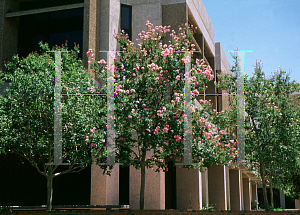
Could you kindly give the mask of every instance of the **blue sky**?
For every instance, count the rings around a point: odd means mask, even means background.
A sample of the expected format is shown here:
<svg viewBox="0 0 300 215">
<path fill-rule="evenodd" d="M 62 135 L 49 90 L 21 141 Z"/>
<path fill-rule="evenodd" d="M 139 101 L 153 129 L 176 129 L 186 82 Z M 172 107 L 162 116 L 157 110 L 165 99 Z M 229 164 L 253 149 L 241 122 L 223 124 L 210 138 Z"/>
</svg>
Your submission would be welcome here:
<svg viewBox="0 0 300 215">
<path fill-rule="evenodd" d="M 256 60 L 260 60 L 263 64 L 263 70 L 267 76 L 280 67 L 287 72 L 291 71 L 290 75 L 291 79 L 300 82 L 300 0 L 202 0 L 213 25 L 215 33 L 215 41 L 221 43 L 231 65 L 233 64 L 233 59 L 228 51 L 236 49 L 237 47 L 241 50 L 254 50 L 245 54 L 245 73 L 252 76 L 253 70 Z"/>
</svg>

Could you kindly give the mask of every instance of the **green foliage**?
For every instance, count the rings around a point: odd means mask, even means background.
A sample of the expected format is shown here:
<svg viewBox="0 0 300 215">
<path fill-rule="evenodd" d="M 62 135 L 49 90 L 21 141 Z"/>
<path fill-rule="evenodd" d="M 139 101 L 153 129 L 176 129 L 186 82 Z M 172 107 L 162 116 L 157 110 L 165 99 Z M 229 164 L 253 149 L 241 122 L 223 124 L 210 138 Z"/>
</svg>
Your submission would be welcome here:
<svg viewBox="0 0 300 215">
<path fill-rule="evenodd" d="M 185 50 L 195 50 L 191 44 L 191 29 L 187 26 L 180 28 L 178 34 L 174 31 L 170 34 L 172 39 L 170 45 L 161 43 L 169 29 L 161 26 L 153 27 L 152 23 L 147 23 L 148 32 L 139 33 L 139 44 L 135 46 L 124 33 L 115 36 L 123 53 L 118 56 L 121 60 L 115 60 L 114 64 L 115 70 L 115 130 L 117 131 L 115 140 L 118 150 L 116 154 L 116 160 L 125 165 L 131 165 L 138 169 L 142 167 L 151 168 L 155 171 L 168 171 L 164 161 L 183 162 L 184 152 L 184 101 L 185 83 L 184 79 L 185 67 Z M 211 108 L 208 101 L 200 100 L 196 103 L 196 96 L 199 92 L 205 90 L 204 85 L 213 79 L 211 68 L 198 59 L 192 58 L 191 76 L 192 80 L 192 115 L 193 143 L 191 152 L 194 166 L 201 170 L 204 166 L 209 167 L 211 163 L 226 164 L 233 159 L 233 153 L 230 146 L 230 141 L 234 142 L 215 126 L 211 124 Z M 110 66 L 102 59 L 99 63 L 94 62 L 92 67 L 98 73 L 100 80 L 104 80 L 104 85 L 100 92 L 106 93 L 107 71 Z M 197 103 L 201 104 L 202 108 L 197 108 Z M 102 166 L 106 172 L 108 167 Z"/>
<path fill-rule="evenodd" d="M 54 163 L 54 150 L 55 146 L 54 139 L 54 107 L 55 53 L 51 52 L 47 44 L 40 44 L 43 54 L 31 53 L 25 58 L 21 59 L 17 56 L 13 56 L 12 61 L 5 65 L 9 72 L 5 75 L 4 80 L 9 83 L 9 89 L 6 90 L 6 96 L 0 96 L 0 152 L 5 153 L 13 153 L 18 154 L 29 161 L 37 170 L 41 174 L 48 178 L 51 178 L 63 174 L 80 171 L 92 163 L 92 158 L 91 153 L 97 143 L 99 153 L 105 154 L 104 141 L 104 130 L 100 130 L 105 126 L 105 113 L 101 111 L 99 107 L 105 107 L 105 97 L 97 96 L 84 96 L 80 93 L 96 93 L 95 81 L 89 73 L 83 66 L 82 62 L 78 57 L 79 49 L 76 47 L 67 53 L 68 48 L 57 48 L 56 50 L 63 51 L 61 61 L 62 70 L 61 77 L 62 94 L 68 94 L 68 96 L 62 96 L 61 102 L 62 108 L 62 163 L 69 163 L 70 165 L 59 168 L 59 165 L 45 165 L 45 163 Z"/>
<path fill-rule="evenodd" d="M 292 92 L 299 91 L 299 85 L 290 79 L 287 73 L 281 70 L 270 77 L 266 78 L 260 63 L 257 62 L 253 77 L 246 77 L 244 82 L 245 92 L 245 153 L 249 169 L 255 171 L 257 177 L 261 178 L 263 183 L 269 183 L 274 187 L 282 189 L 288 192 L 287 190 L 295 190 L 295 185 L 290 181 L 298 175 L 300 170 L 299 165 L 299 157 L 300 153 L 299 142 L 300 138 L 299 133 L 299 109 L 295 106 L 291 96 Z M 236 88 L 237 84 L 235 75 L 228 74 L 221 78 L 221 83 L 218 85 L 230 93 L 236 93 Z M 224 113 L 230 119 L 223 124 L 232 127 L 236 118 L 236 102 L 230 104 L 231 110 Z M 237 63 L 235 67 L 238 72 L 238 60 L 235 56 Z"/>
<path fill-rule="evenodd" d="M 213 208 L 217 205 L 215 204 L 207 204 L 206 206 L 202 207 L 201 211 L 202 210 L 211 211 L 215 209 Z"/>
</svg>

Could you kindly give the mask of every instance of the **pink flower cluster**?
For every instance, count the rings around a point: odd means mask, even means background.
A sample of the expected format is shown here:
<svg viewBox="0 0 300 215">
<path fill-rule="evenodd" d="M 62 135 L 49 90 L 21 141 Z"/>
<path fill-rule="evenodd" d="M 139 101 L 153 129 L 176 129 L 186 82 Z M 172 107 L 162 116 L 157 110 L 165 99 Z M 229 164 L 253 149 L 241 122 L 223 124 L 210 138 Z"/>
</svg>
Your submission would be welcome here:
<svg viewBox="0 0 300 215">
<path fill-rule="evenodd" d="M 158 132 L 160 128 L 160 126 L 157 126 L 155 129 L 154 134 L 158 135 Z"/>
<path fill-rule="evenodd" d="M 181 139 L 182 138 L 178 135 L 176 135 L 173 137 L 177 140 L 175 141 L 180 141 Z"/>
<path fill-rule="evenodd" d="M 162 130 L 166 133 L 168 133 L 169 127 L 168 123 L 165 128 Z"/>
<path fill-rule="evenodd" d="M 168 56 L 170 53 L 172 55 L 174 49 L 172 47 L 168 47 L 170 48 L 166 48 L 164 51 L 163 50 L 161 55 L 164 57 Z"/>
<path fill-rule="evenodd" d="M 163 68 L 161 67 L 157 67 L 159 66 L 153 63 L 150 64 L 146 66 L 151 69 L 151 71 L 161 70 Z"/>
</svg>

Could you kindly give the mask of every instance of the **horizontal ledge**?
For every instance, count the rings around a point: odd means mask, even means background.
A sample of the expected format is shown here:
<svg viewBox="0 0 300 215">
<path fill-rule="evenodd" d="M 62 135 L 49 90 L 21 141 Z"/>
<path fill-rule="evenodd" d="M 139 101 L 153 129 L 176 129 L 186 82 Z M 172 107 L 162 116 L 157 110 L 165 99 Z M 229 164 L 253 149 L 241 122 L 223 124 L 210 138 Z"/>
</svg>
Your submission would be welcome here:
<svg viewBox="0 0 300 215">
<path fill-rule="evenodd" d="M 103 208 L 110 209 L 114 208 L 123 209 L 129 209 L 129 205 L 53 205 L 52 208 L 55 209 L 84 209 L 99 208 Z M 14 210 L 18 210 L 39 209 L 46 209 L 47 207 L 47 205 L 43 205 L 39 206 L 7 206 Z"/>
<path fill-rule="evenodd" d="M 37 9 L 27 10 L 14 12 L 10 12 L 6 13 L 5 17 L 7 18 L 16 17 L 27 15 L 37 14 L 41 13 L 52 12 L 64 10 L 80 8 L 84 7 L 84 3 L 76 3 L 78 4 L 74 4 L 59 6 L 52 7 Z"/>
</svg>

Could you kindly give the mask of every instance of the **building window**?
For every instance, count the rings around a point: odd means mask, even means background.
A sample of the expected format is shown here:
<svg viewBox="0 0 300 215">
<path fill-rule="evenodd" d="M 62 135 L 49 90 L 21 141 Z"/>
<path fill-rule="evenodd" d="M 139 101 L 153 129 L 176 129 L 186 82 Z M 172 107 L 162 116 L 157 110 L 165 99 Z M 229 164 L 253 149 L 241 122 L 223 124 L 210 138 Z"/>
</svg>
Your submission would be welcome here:
<svg viewBox="0 0 300 215">
<path fill-rule="evenodd" d="M 132 7 L 128 5 L 121 4 L 121 30 L 124 30 L 126 34 L 128 34 L 130 40 L 132 40 Z"/>
<path fill-rule="evenodd" d="M 51 48 L 56 45 L 60 46 L 64 44 L 68 40 L 68 47 L 73 48 L 75 43 L 79 45 L 80 49 L 82 49 L 83 43 L 83 8 L 77 8 L 75 9 L 71 9 L 51 12 L 28 15 L 19 17 L 19 31 L 18 48 L 18 52 L 20 56 L 25 57 L 32 51 L 39 51 L 39 47 L 38 42 L 42 41 L 48 43 Z"/>
</svg>

